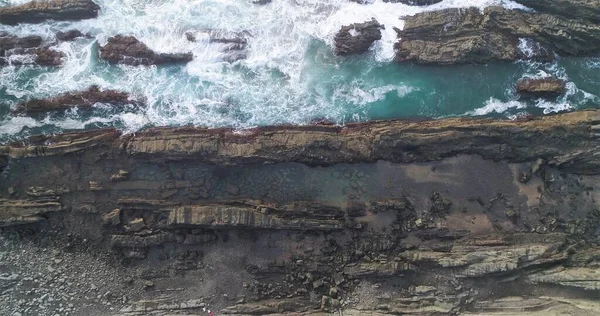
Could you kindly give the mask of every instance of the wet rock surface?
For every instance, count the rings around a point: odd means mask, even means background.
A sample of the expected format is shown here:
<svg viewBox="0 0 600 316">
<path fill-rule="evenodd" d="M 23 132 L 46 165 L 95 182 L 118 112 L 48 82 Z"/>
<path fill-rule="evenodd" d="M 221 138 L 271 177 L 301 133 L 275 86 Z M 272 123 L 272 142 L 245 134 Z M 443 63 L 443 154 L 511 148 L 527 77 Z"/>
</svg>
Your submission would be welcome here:
<svg viewBox="0 0 600 316">
<path fill-rule="evenodd" d="M 566 85 L 565 81 L 557 78 L 538 78 L 534 79 L 530 78 L 523 78 L 517 82 L 516 87 L 518 93 L 523 96 L 528 97 L 556 97 L 561 95 L 566 92 Z"/>
<path fill-rule="evenodd" d="M 600 49 L 600 25 L 581 20 L 573 20 L 562 16 L 505 9 L 501 7 L 488 7 L 482 13 L 478 8 L 460 9 L 449 9 L 420 13 L 406 19 L 404 30 L 397 30 L 400 39 L 396 44 L 396 60 L 401 62 L 408 61 L 424 64 L 440 64 L 485 63 L 492 60 L 511 61 L 519 59 L 538 59 L 547 60 L 553 58 L 553 52 L 563 55 L 585 55 L 597 53 Z M 530 40 L 536 48 L 533 54 L 526 54 L 519 45 L 524 40 Z"/>
<path fill-rule="evenodd" d="M 76 39 L 76 38 L 85 37 L 85 36 L 81 31 L 74 29 L 66 31 L 60 31 L 55 34 L 57 39 L 60 41 L 72 41 Z"/>
<path fill-rule="evenodd" d="M 440 2 L 443 0 L 387 0 L 383 2 L 402 3 L 408 5 L 419 6 L 423 6 L 435 4 Z"/>
<path fill-rule="evenodd" d="M 35 64 L 47 66 L 56 66 L 61 64 L 64 54 L 45 45 L 41 37 L 34 35 L 23 37 L 19 37 L 0 33 L 0 66 L 5 65 L 12 65 Z"/>
<path fill-rule="evenodd" d="M 385 27 L 380 24 L 374 19 L 363 23 L 356 23 L 342 27 L 334 37 L 334 53 L 337 55 L 343 55 L 360 54 L 366 52 L 376 40 L 380 40 L 382 36 L 380 31 Z"/>
<path fill-rule="evenodd" d="M 584 19 L 596 23 L 600 23 L 600 4 L 598 1 L 590 0 L 516 0 L 516 2 L 541 12 L 549 13 L 577 19 Z"/>
<path fill-rule="evenodd" d="M 20 23 L 39 23 L 48 20 L 79 20 L 93 18 L 97 17 L 100 7 L 91 0 L 52 0 L 48 1 L 33 1 L 20 5 L 4 7 L 0 8 L 0 24 L 7 24 L 12 25 Z"/>
<path fill-rule="evenodd" d="M 599 254 L 600 214 L 598 208 L 600 177 L 596 152 L 600 119 L 597 111 L 583 111 L 523 121 L 452 119 L 419 122 L 399 121 L 372 122 L 347 126 L 265 127 L 242 136 L 225 129 L 154 129 L 134 135 L 123 135 L 112 129 L 31 138 L 0 147 L 0 161 L 6 161 L 0 184 L 0 281 L 3 309 L 27 315 L 132 315 L 237 314 L 328 313 L 394 315 L 507 315 L 596 315 L 600 309 L 595 301 L 600 282 L 596 276 Z M 327 162 L 318 167 L 310 167 L 318 160 Z"/>
<path fill-rule="evenodd" d="M 115 105 L 120 105 L 132 103 L 128 93 L 112 90 L 102 90 L 97 86 L 92 86 L 85 91 L 71 92 L 45 99 L 38 99 L 30 100 L 20 104 L 18 104 L 14 112 L 28 114 L 28 115 L 45 112 L 65 110 L 74 107 L 85 108 L 89 108 L 97 103 L 101 103 Z"/>
<path fill-rule="evenodd" d="M 123 64 L 135 66 L 144 65 L 153 65 L 173 63 L 185 63 L 190 61 L 194 58 L 191 53 L 181 53 L 173 54 L 157 53 L 151 50 L 143 43 L 132 36 L 118 35 L 108 39 L 107 44 L 99 48 L 101 58 L 113 64 Z"/>
<path fill-rule="evenodd" d="M 245 32 L 229 32 L 217 30 L 203 30 L 199 31 L 189 31 L 184 34 L 189 42 L 195 42 L 206 41 L 215 44 L 217 49 L 222 53 L 221 60 L 228 62 L 234 62 L 238 60 L 245 59 L 247 56 L 247 48 L 249 33 Z"/>
</svg>

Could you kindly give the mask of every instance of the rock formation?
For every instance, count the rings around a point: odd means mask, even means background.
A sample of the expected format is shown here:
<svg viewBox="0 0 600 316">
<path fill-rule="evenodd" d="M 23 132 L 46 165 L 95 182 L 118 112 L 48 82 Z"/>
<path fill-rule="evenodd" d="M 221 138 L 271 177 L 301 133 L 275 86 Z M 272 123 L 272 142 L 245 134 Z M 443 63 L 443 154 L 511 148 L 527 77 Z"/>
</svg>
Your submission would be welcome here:
<svg viewBox="0 0 600 316">
<path fill-rule="evenodd" d="M 343 26 L 334 38 L 334 53 L 337 55 L 342 55 L 360 54 L 366 52 L 376 40 L 380 40 L 382 36 L 380 31 L 385 27 L 380 24 L 374 19 L 373 20 L 362 23 L 355 23 L 347 26 Z"/>
<path fill-rule="evenodd" d="M 4 7 L 0 8 L 0 24 L 7 24 L 12 25 L 20 23 L 39 23 L 48 20 L 77 20 L 93 18 L 97 17 L 100 7 L 91 0 L 52 0 L 48 1 L 33 1 L 21 5 Z"/>
<path fill-rule="evenodd" d="M 78 30 L 74 29 L 66 31 L 60 31 L 56 33 L 56 38 L 60 41 L 72 41 L 80 37 L 85 37 L 85 35 Z"/>
<path fill-rule="evenodd" d="M 517 93 L 523 96 L 540 97 L 554 97 L 559 96 L 565 93 L 566 89 L 566 85 L 565 81 L 557 78 L 540 78 L 536 79 L 528 78 L 524 78 L 519 80 L 516 85 Z"/>
<path fill-rule="evenodd" d="M 189 42 L 195 42 L 203 40 L 207 40 L 210 43 L 214 43 L 220 46 L 219 49 L 223 54 L 222 59 L 227 62 L 234 62 L 238 60 L 245 59 L 247 56 L 247 46 L 249 33 L 245 32 L 230 32 L 215 30 L 206 30 L 195 32 L 189 31 L 184 34 Z"/>
<path fill-rule="evenodd" d="M 541 12 L 544 12 L 577 19 L 584 19 L 596 23 L 600 23 L 600 4 L 598 1 L 590 0 L 515 0 L 517 2 Z"/>
<path fill-rule="evenodd" d="M 194 56 L 190 53 L 184 53 L 172 54 L 156 53 L 148 48 L 145 44 L 141 42 L 132 36 L 117 35 L 108 39 L 107 44 L 99 48 L 101 58 L 113 64 L 123 64 L 135 66 L 142 65 L 154 65 L 172 63 L 185 63 L 191 61 Z"/>
<path fill-rule="evenodd" d="M 384 0 L 384 2 L 401 3 L 408 5 L 419 6 L 423 6 L 435 4 L 440 2 L 443 0 Z"/>
<path fill-rule="evenodd" d="M 0 275 L 2 286 L 8 289 L 3 302 L 13 310 L 37 314 L 62 311 L 82 314 L 88 307 L 102 315 L 164 315 L 218 313 L 235 314 L 330 313 L 392 315 L 528 315 L 599 314 L 600 306 L 592 299 L 600 286 L 596 271 L 600 263 L 598 195 L 594 189 L 600 185 L 599 137 L 600 111 L 581 111 L 521 120 L 502 120 L 455 118 L 426 121 L 379 121 L 341 126 L 328 125 L 263 127 L 249 130 L 187 128 L 155 128 L 127 136 L 111 128 L 31 138 L 0 146 L 0 235 L 2 263 L 10 273 Z M 20 293 L 31 291 L 28 297 L 44 304 L 24 302 Z M 30 280 L 43 280 L 44 287 Z"/>
<path fill-rule="evenodd" d="M 20 37 L 4 34 L 0 34 L 0 65 L 13 64 L 11 65 L 36 64 L 48 66 L 52 66 L 61 65 L 64 54 L 49 47 L 44 45 L 41 37 L 33 35 L 24 37 Z"/>
<path fill-rule="evenodd" d="M 404 30 L 397 30 L 400 40 L 395 44 L 397 61 L 413 61 L 417 63 L 431 64 L 484 63 L 492 60 L 513 61 L 519 59 L 548 59 L 553 57 L 552 51 L 562 55 L 582 55 L 600 52 L 600 25 L 578 20 L 572 20 L 560 16 L 527 12 L 516 10 L 510 10 L 500 7 L 487 7 L 482 14 L 477 8 L 461 9 L 448 9 L 421 13 L 406 18 Z M 524 54 L 519 47 L 519 39 L 530 39 L 540 47 L 537 54 L 531 55 Z"/>
<path fill-rule="evenodd" d="M 92 86 L 85 91 L 71 92 L 65 93 L 54 97 L 43 99 L 34 99 L 18 104 L 15 110 L 16 113 L 24 113 L 29 115 L 42 112 L 65 110 L 76 106 L 82 108 L 89 108 L 98 103 L 103 103 L 119 105 L 131 103 L 128 93 L 112 90 L 102 90 L 97 86 Z"/>
</svg>

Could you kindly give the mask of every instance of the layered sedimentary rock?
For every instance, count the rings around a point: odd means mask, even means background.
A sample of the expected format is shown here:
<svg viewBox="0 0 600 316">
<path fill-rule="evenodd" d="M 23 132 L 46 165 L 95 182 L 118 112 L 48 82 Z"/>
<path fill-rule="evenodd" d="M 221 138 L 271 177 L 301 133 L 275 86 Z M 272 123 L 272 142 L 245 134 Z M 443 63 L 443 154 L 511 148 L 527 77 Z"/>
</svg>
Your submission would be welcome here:
<svg viewBox="0 0 600 316">
<path fill-rule="evenodd" d="M 61 58 L 64 57 L 64 54 L 49 47 L 44 45 L 42 38 L 39 36 L 34 35 L 23 37 L 19 37 L 0 33 L 0 65 L 13 64 L 11 65 L 36 64 L 50 66 L 60 65 L 62 62 Z"/>
<path fill-rule="evenodd" d="M 523 78 L 518 81 L 516 85 L 517 93 L 518 93 L 524 96 L 541 97 L 555 97 L 564 94 L 566 91 L 566 85 L 565 81 L 557 78 Z"/>
<path fill-rule="evenodd" d="M 334 37 L 334 53 L 337 55 L 343 55 L 360 54 L 366 52 L 376 40 L 380 40 L 382 36 L 380 31 L 385 27 L 380 24 L 374 19 L 363 23 L 356 23 L 342 27 Z"/>
<path fill-rule="evenodd" d="M 593 316 L 600 311 L 600 305 L 593 301 L 600 284 L 596 271 L 600 263 L 598 236 L 600 230 L 598 142 L 599 111 L 582 111 L 520 120 L 465 119 L 459 118 L 425 121 L 380 121 L 349 125 L 279 126 L 246 130 L 186 128 L 155 128 L 127 136 L 113 129 L 33 137 L 0 147 L 0 255 L 9 274 L 0 274 L 6 307 L 34 314 L 55 313 L 69 305 L 72 313 L 85 313 L 88 307 L 103 315 L 165 315 L 217 313 L 235 314 L 330 313 L 388 315 L 560 315 L 567 312 Z M 22 303 L 22 292 L 41 302 L 45 305 Z M 43 278 L 43 288 L 29 279 Z"/>
<path fill-rule="evenodd" d="M 552 52 L 564 55 L 579 55 L 592 54 L 600 51 L 600 25 L 580 20 L 572 20 L 561 16 L 506 9 L 501 7 L 488 7 L 482 13 L 478 8 L 460 9 L 448 9 L 421 13 L 406 18 L 403 31 L 397 30 L 400 40 L 395 44 L 397 61 L 413 61 L 417 63 L 431 64 L 484 63 L 493 60 L 511 61 L 519 59 L 552 59 Z M 530 39 L 535 49 L 533 54 L 527 54 L 519 47 L 522 39 Z"/>
<path fill-rule="evenodd" d="M 600 2 L 593 0 L 515 0 L 517 2 L 541 12 L 545 12 L 576 19 L 584 19 L 596 23 L 600 23 Z"/>
<path fill-rule="evenodd" d="M 128 93 L 112 90 L 102 90 L 97 86 L 92 86 L 85 91 L 71 92 L 62 94 L 54 97 L 43 99 L 34 99 L 18 104 L 15 110 L 16 113 L 34 114 L 44 112 L 65 110 L 74 107 L 85 108 L 89 108 L 98 103 L 119 105 L 131 103 Z"/>
<path fill-rule="evenodd" d="M 97 17 L 100 7 L 91 0 L 51 0 L 49 1 L 34 1 L 19 5 L 0 8 L 0 24 L 9 24 L 11 25 L 21 23 L 39 23 L 48 20 L 77 20 L 93 18 Z"/>
<path fill-rule="evenodd" d="M 145 44 L 141 42 L 132 36 L 118 35 L 108 39 L 107 44 L 99 48 L 101 58 L 113 64 L 123 64 L 136 66 L 141 65 L 154 65 L 170 63 L 183 63 L 191 61 L 193 57 L 191 53 L 181 53 L 175 54 L 157 53 L 148 48 Z"/>
</svg>

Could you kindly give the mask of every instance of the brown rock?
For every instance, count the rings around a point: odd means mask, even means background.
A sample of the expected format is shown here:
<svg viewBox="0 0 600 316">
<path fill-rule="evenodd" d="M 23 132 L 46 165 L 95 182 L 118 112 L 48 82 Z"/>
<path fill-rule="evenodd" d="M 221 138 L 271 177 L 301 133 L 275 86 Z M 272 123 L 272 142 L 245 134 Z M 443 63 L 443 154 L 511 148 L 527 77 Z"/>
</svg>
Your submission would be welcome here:
<svg viewBox="0 0 600 316">
<path fill-rule="evenodd" d="M 102 90 L 97 86 L 91 86 L 88 90 L 82 91 L 65 93 L 54 97 L 43 99 L 36 99 L 20 103 L 14 111 L 18 113 L 32 114 L 50 111 L 58 111 L 68 109 L 76 106 L 82 108 L 90 108 L 97 103 L 103 103 L 120 105 L 130 103 L 128 93 L 112 90 Z"/>
<path fill-rule="evenodd" d="M 74 29 L 66 31 L 60 31 L 55 34 L 57 39 L 61 41 L 72 41 L 77 38 L 80 37 L 86 37 L 83 33 L 78 30 Z"/>
<path fill-rule="evenodd" d="M 523 96 L 530 97 L 556 97 L 561 95 L 566 92 L 566 85 L 565 81 L 557 78 L 542 78 L 536 79 L 528 78 L 520 79 L 517 83 L 516 88 L 518 93 Z"/>
<path fill-rule="evenodd" d="M 168 54 L 158 54 L 151 50 L 143 43 L 132 36 L 117 35 L 108 39 L 107 44 L 99 48 L 100 52 L 100 58 L 104 59 L 113 64 L 123 64 L 136 66 L 141 65 L 154 65 L 170 63 L 190 62 L 194 56 L 190 53 Z"/>
<path fill-rule="evenodd" d="M 334 41 L 335 46 L 333 51 L 337 55 L 343 55 L 360 54 L 366 52 L 375 41 L 382 39 L 381 30 L 384 26 L 380 24 L 373 18 L 373 20 L 362 23 L 355 23 L 347 26 L 343 26 L 335 36 Z"/>
<path fill-rule="evenodd" d="M 12 25 L 20 23 L 39 23 L 48 20 L 77 20 L 93 18 L 97 17 L 100 7 L 91 0 L 50 0 L 48 1 L 34 1 L 24 4 L 16 6 L 11 6 L 0 8 L 0 24 L 7 24 Z"/>
</svg>

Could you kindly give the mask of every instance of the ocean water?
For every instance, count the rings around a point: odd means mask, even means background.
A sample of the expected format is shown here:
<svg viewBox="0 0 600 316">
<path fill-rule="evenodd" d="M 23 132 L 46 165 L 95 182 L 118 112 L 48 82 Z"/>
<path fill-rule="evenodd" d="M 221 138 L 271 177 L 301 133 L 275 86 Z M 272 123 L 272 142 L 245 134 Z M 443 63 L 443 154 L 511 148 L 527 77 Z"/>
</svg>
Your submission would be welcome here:
<svg viewBox="0 0 600 316">
<path fill-rule="evenodd" d="M 91 38 L 56 44 L 52 47 L 67 55 L 63 66 L 54 68 L 31 66 L 0 66 L 0 142 L 33 134 L 113 126 L 131 133 L 148 126 L 195 126 L 244 128 L 275 124 L 307 124 L 316 119 L 326 119 L 340 124 L 374 119 L 487 115 L 509 117 L 525 113 L 547 113 L 598 106 L 600 102 L 600 58 L 564 58 L 552 63 L 517 62 L 482 65 L 428 66 L 393 63 L 393 45 L 397 40 L 393 27 L 403 28 L 403 17 L 424 11 L 453 7 L 484 7 L 494 5 L 527 9 L 509 0 L 445 0 L 435 5 L 420 7 L 377 1 L 364 6 L 347 0 L 276 0 L 263 6 L 253 4 L 249 0 L 95 0 L 102 7 L 98 19 L 70 22 L 53 22 L 0 27 L 0 31 L 21 36 L 35 34 L 53 42 L 55 32 L 76 29 L 89 34 Z M 143 100 L 147 105 L 141 108 L 132 106 L 114 107 L 98 104 L 90 111 L 73 110 L 34 117 L 14 116 L 10 112 L 18 102 L 86 88 L 92 85 L 129 92 L 135 100 Z M 97 58 L 97 47 L 116 34 L 133 35 L 157 52 L 193 52 L 194 60 L 188 64 L 152 67 L 112 66 Z M 359 56 L 337 57 L 332 54 L 333 37 L 342 25 L 369 20 L 373 17 L 386 26 L 382 40 L 375 43 L 368 53 Z M 568 93 L 555 100 L 520 100 L 514 93 L 514 83 L 521 77 L 543 77 L 550 74 L 568 80 Z M 247 58 L 231 63 L 226 61 L 220 45 L 201 38 L 196 42 L 187 42 L 185 32 L 199 33 L 207 29 L 244 34 L 248 37 Z M 20 4 L 27 0 L 0 0 L 0 5 Z M 521 49 L 526 52 L 528 48 L 525 38 Z"/>
</svg>

